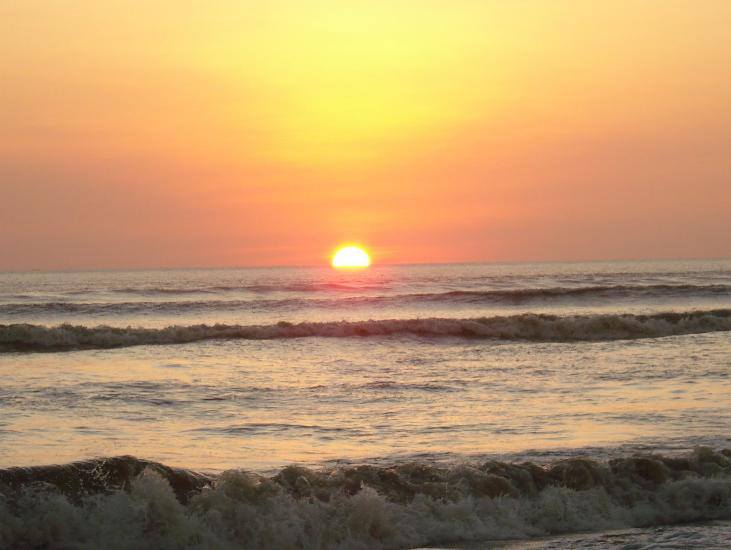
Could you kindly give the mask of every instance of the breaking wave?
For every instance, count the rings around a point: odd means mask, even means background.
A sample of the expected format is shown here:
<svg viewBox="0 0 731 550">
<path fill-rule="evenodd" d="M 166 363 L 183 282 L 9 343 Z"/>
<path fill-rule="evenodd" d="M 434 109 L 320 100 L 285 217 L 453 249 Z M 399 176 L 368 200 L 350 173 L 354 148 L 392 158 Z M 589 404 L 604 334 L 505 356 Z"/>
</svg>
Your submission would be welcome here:
<svg viewBox="0 0 731 550">
<path fill-rule="evenodd" d="M 11 548 L 59 548 L 102 547 L 173 548 L 390 549 L 468 541 L 520 539 L 556 534 L 731 518 L 731 450 L 696 449 L 689 457 L 646 455 L 615 459 L 602 463 L 580 456 L 545 465 L 491 461 L 444 466 L 416 462 L 382 466 L 360 465 L 317 470 L 292 465 L 269 477 L 242 470 L 230 470 L 218 475 L 208 475 L 131 457 L 105 458 L 63 465 L 0 470 L 0 546 Z"/>
<path fill-rule="evenodd" d="M 411 336 L 427 338 L 452 337 L 480 339 L 549 342 L 595 341 L 650 338 L 731 330 L 731 309 L 664 313 L 643 315 L 627 314 L 605 314 L 560 316 L 544 314 L 530 314 L 464 319 L 434 318 L 289 323 L 281 322 L 270 325 L 208 325 L 172 326 L 165 328 L 124 328 L 104 326 L 90 327 L 66 324 L 53 327 L 28 324 L 0 325 L 0 351 L 56 351 L 90 349 L 102 349 L 140 345 L 168 345 L 220 339 L 241 339 L 245 340 L 286 339 L 306 337 L 344 337 Z"/>
</svg>

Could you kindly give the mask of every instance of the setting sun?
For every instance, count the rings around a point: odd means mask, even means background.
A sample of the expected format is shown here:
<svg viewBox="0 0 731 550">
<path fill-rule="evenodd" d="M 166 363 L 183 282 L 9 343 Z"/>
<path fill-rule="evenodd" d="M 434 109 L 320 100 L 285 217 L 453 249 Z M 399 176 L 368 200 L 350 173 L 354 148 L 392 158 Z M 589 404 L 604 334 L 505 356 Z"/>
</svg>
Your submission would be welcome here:
<svg viewBox="0 0 731 550">
<path fill-rule="evenodd" d="M 332 266 L 335 268 L 362 268 L 370 266 L 370 255 L 364 250 L 357 246 L 346 246 L 337 250 L 332 259 Z"/>
</svg>

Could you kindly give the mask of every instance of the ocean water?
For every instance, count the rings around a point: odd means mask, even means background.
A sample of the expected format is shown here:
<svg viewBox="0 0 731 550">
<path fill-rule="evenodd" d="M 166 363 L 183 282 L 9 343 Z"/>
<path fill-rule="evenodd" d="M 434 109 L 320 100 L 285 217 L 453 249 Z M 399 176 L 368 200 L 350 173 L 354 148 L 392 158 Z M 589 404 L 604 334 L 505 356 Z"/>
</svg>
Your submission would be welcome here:
<svg viewBox="0 0 731 550">
<path fill-rule="evenodd" d="M 0 274 L 0 548 L 572 548 L 727 547 L 731 544 L 731 260 L 695 261 L 395 266 L 377 266 L 361 271 L 302 268 Z"/>
</svg>

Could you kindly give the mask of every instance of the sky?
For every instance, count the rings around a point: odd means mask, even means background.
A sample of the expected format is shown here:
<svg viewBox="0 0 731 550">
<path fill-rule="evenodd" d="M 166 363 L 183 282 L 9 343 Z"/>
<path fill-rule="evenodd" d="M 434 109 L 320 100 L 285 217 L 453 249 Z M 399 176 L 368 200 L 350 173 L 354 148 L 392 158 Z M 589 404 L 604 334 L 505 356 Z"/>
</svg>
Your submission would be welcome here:
<svg viewBox="0 0 731 550">
<path fill-rule="evenodd" d="M 563 0 L 103 0 L 0 0 L 0 270 L 324 264 L 338 243 L 365 244 L 376 263 L 731 257 L 731 3 L 727 0 L 617 0 L 610 2 Z"/>
</svg>

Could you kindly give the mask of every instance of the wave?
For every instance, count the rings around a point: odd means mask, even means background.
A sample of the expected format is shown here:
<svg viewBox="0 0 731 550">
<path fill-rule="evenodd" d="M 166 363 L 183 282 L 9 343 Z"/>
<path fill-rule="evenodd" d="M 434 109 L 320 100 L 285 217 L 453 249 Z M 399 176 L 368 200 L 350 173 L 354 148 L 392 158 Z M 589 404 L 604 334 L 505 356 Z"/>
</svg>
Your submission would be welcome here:
<svg viewBox="0 0 731 550">
<path fill-rule="evenodd" d="M 638 281 L 634 284 L 624 284 L 613 282 L 619 280 L 617 276 L 610 279 L 598 278 L 582 278 L 571 280 L 572 286 L 548 287 L 544 286 L 503 289 L 504 285 L 520 284 L 520 279 L 497 277 L 464 277 L 459 279 L 460 283 L 468 287 L 454 291 L 477 294 L 515 296 L 535 294 L 540 295 L 604 292 L 614 293 L 633 292 L 656 294 L 680 292 L 678 293 L 727 294 L 731 292 L 731 287 L 728 283 L 727 272 L 718 272 L 724 275 L 717 283 L 707 278 L 707 274 L 703 274 L 708 284 L 674 283 L 661 282 L 663 273 L 655 273 L 654 283 L 644 275 L 644 282 Z M 389 291 L 404 287 L 404 283 L 419 286 L 430 286 L 444 284 L 445 278 L 423 278 L 400 282 L 395 279 L 367 280 L 362 279 L 349 281 L 339 280 L 310 280 L 240 283 L 210 285 L 194 283 L 188 286 L 137 286 L 113 288 L 99 291 L 115 294 L 138 295 L 210 294 L 243 292 L 258 294 L 267 294 L 280 292 L 312 294 L 332 292 L 341 293 L 353 293 L 377 291 Z M 630 276 L 639 277 L 643 274 L 620 274 L 625 277 Z M 678 275 L 676 273 L 668 273 L 664 276 Z M 469 290 L 475 288 L 482 287 L 482 290 Z M 531 284 L 529 279 L 524 283 Z M 484 287 L 494 287 L 487 290 Z"/>
<path fill-rule="evenodd" d="M 618 284 L 560 287 L 534 287 L 507 289 L 473 290 L 458 290 L 435 293 L 413 294 L 404 294 L 400 296 L 476 296 L 509 299 L 596 294 L 628 294 L 637 293 L 642 295 L 689 294 L 714 295 L 731 293 L 731 284 Z M 164 294 L 201 294 L 235 292 L 251 292 L 258 293 L 289 292 L 312 293 L 333 291 L 350 292 L 388 290 L 392 285 L 384 282 L 374 283 L 359 281 L 352 282 L 329 281 L 323 282 L 277 283 L 240 285 L 222 285 L 194 287 L 133 287 L 114 289 L 114 293 L 147 295 Z M 375 296 L 387 298 L 391 296 Z"/>
<path fill-rule="evenodd" d="M 516 289 L 480 291 L 460 290 L 435 295 L 425 294 L 412 296 L 439 300 L 445 298 L 480 303 L 489 302 L 514 304 L 542 300 L 581 298 L 660 298 L 683 297 L 706 297 L 731 296 L 731 285 L 720 284 L 706 285 L 676 284 L 678 285 L 657 284 L 653 285 L 605 285 L 574 287 L 520 288 Z"/>
<path fill-rule="evenodd" d="M 306 337 L 326 337 L 411 336 L 427 338 L 450 337 L 495 340 L 510 340 L 544 342 L 576 342 L 650 338 L 731 330 L 731 309 L 641 315 L 627 314 L 606 314 L 561 316 L 542 314 L 532 314 L 464 319 L 437 318 L 288 323 L 282 322 L 270 325 L 208 325 L 172 326 L 165 328 L 126 328 L 103 326 L 90 327 L 66 324 L 53 327 L 28 324 L 0 325 L 0 352 L 25 351 L 55 351 L 114 348 L 141 345 L 159 345 L 182 344 L 210 340 L 232 339 L 241 340 L 286 339 Z"/>
<path fill-rule="evenodd" d="M 322 471 L 292 465 L 269 477 L 242 470 L 230 470 L 218 475 L 208 475 L 131 457 L 104 458 L 63 465 L 0 470 L 0 546 L 18 548 L 105 547 L 112 542 L 118 547 L 347 549 L 402 548 L 466 541 L 520 539 L 556 534 L 731 518 L 731 450 L 696 449 L 690 456 L 641 455 L 600 462 L 578 456 L 546 465 L 492 461 L 441 466 L 423 462 L 398 463 L 390 466 L 344 466 Z"/>
<path fill-rule="evenodd" d="M 200 294 L 238 292 L 266 293 L 275 292 L 301 292 L 305 293 L 312 292 L 341 291 L 347 292 L 367 290 L 383 290 L 390 286 L 386 283 L 377 283 L 360 281 L 354 282 L 332 281 L 318 282 L 301 281 L 303 282 L 281 283 L 226 284 L 222 285 L 179 287 L 128 287 L 112 289 L 111 292 L 121 294 L 132 294 L 151 295 L 160 294 L 164 295 L 171 294 Z"/>
<path fill-rule="evenodd" d="M 363 296 L 345 296 L 337 298 L 312 298 L 292 297 L 277 299 L 181 300 L 106 302 L 78 302 L 64 301 L 0 303 L 0 315 L 76 314 L 81 315 L 111 315 L 149 313 L 188 313 L 218 311 L 252 311 L 297 310 L 312 308 L 333 308 L 397 306 L 441 303 L 461 305 L 491 305 L 502 306 L 521 305 L 539 302 L 555 302 L 577 300 L 640 299 L 701 298 L 731 297 L 731 285 L 627 285 L 575 287 L 532 288 L 501 290 L 458 290 L 442 292 Z M 184 290 L 173 289 L 165 291 L 171 294 L 215 293 L 215 290 Z M 146 289 L 143 294 L 150 293 Z"/>
<path fill-rule="evenodd" d="M 282 338 L 410 335 L 426 337 L 439 337 L 446 336 L 510 340 L 561 341 L 607 340 L 652 337 L 731 330 L 731 309 L 680 313 L 664 313 L 652 315 L 608 315 L 565 316 L 524 314 L 515 316 L 466 319 L 423 319 L 288 323 L 282 322 L 272 325 L 209 325 L 173 326 L 162 329 L 68 326 L 50 327 L 24 324 L 0 325 L 0 350 L 53 350 L 121 347 L 136 345 L 187 343 L 215 339 L 278 339 Z"/>
<path fill-rule="evenodd" d="M 224 311 L 247 311 L 268 310 L 280 308 L 296 309 L 298 304 L 305 305 L 306 300 L 208 300 L 162 301 L 102 302 L 49 302 L 27 303 L 12 303 L 0 304 L 0 314 L 20 316 L 25 315 L 54 314 L 67 315 L 115 315 L 148 314 L 152 313 L 166 314 Z"/>
</svg>

